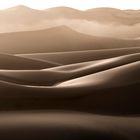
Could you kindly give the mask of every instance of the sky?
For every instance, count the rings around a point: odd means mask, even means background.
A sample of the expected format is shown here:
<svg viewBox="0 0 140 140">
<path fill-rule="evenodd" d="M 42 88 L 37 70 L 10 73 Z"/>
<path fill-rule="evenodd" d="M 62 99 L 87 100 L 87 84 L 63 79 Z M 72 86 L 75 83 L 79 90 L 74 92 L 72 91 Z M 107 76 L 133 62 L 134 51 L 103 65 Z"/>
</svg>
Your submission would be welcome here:
<svg viewBox="0 0 140 140">
<path fill-rule="evenodd" d="M 0 9 L 4 9 L 18 5 L 23 5 L 36 9 L 43 10 L 41 9 L 46 9 L 51 7 L 64 6 L 75 8 L 80 10 L 84 10 L 92 8 L 101 7 L 109 7 L 121 9 L 140 9 L 140 0 L 0 0 Z"/>
</svg>

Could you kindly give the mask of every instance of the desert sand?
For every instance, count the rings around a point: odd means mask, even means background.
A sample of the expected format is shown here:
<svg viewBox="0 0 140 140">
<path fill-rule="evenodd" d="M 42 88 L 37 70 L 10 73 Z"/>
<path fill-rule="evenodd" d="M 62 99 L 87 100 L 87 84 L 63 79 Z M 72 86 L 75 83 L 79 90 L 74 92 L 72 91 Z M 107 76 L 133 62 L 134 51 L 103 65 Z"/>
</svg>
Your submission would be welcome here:
<svg viewBox="0 0 140 140">
<path fill-rule="evenodd" d="M 107 50 L 103 53 L 101 50 L 97 51 L 91 51 L 71 52 L 57 53 L 50 53 L 50 56 L 53 55 L 52 59 L 55 55 L 58 61 L 50 60 L 49 58 L 47 62 L 47 56 L 49 56 L 49 53 L 37 54 L 29 54 L 25 55 L 20 54 L 16 55 L 10 55 L 10 57 L 15 58 L 22 58 L 17 60 L 9 59 L 12 61 L 6 63 L 10 63 L 7 68 L 1 66 L 0 75 L 0 85 L 1 95 L 0 93 L 1 101 L 1 109 L 34 109 L 38 108 L 49 109 L 63 109 L 86 112 L 94 113 L 113 114 L 123 115 L 128 114 L 139 114 L 139 105 L 140 77 L 139 73 L 140 69 L 140 53 L 132 53 L 133 50 L 138 52 L 139 48 L 133 48 L 129 53 L 130 48 L 126 49 L 126 48 L 119 51 L 117 49 Z M 43 63 L 49 66 L 45 68 L 35 67 L 30 67 L 26 64 L 30 62 L 30 61 Z M 110 52 L 107 58 L 95 60 L 93 56 L 99 53 L 103 54 Z M 74 59 L 70 62 L 68 60 L 68 63 L 60 62 L 57 56 L 60 56 L 63 55 L 63 60 L 66 61 L 65 58 L 70 57 Z M 22 63 L 23 69 L 15 68 L 15 62 Z M 73 53 L 79 54 L 81 57 L 74 57 Z M 112 57 L 112 55 L 115 51 L 119 52 L 114 54 L 119 56 Z M 8 104 L 3 104 L 4 101 L 8 101 Z M 56 63 L 61 65 L 51 65 Z M 16 106 L 16 104 L 20 104 L 20 106 Z M 51 61 L 53 63 L 47 63 Z M 83 58 L 85 60 L 82 62 Z M 25 64 L 22 62 L 26 62 Z"/>
<path fill-rule="evenodd" d="M 87 140 L 91 139 L 98 140 L 140 140 L 140 61 L 140 36 L 139 32 L 140 22 L 140 10 L 122 10 L 111 8 L 97 8 L 84 11 L 66 7 L 57 7 L 44 10 L 36 10 L 23 6 L 19 6 L 0 11 L 0 45 L 0 136 L 2 140 L 7 140 L 11 139 L 20 140 L 34 139 L 63 140 Z"/>
<path fill-rule="evenodd" d="M 139 38 L 138 40 L 130 39 L 121 39 L 104 37 L 100 37 L 88 35 L 81 33 L 78 32 L 65 26 L 58 26 L 56 27 L 55 27 L 43 30 L 31 31 L 18 32 L 6 33 L 0 34 L 0 51 L 4 53 L 11 53 L 15 54 L 24 53 L 34 53 L 53 52 L 76 51 L 89 50 L 93 50 L 119 48 L 138 47 L 139 47 L 140 42 Z"/>
<path fill-rule="evenodd" d="M 102 140 L 106 139 L 111 140 L 139 140 L 139 135 L 140 137 L 139 131 L 140 119 L 137 117 L 115 117 L 100 115 L 95 115 L 86 113 L 68 112 L 57 112 L 59 111 L 53 112 L 38 111 L 32 112 L 34 111 L 30 112 L 20 112 L 4 113 L 0 115 L 0 134 L 2 139 L 10 139 L 14 137 L 15 140 L 19 140 L 19 139 L 23 140 L 28 139 L 45 139 L 45 138 L 53 140 L 59 139 L 64 140 L 72 140 L 70 139 L 82 140 L 89 139 Z"/>
<path fill-rule="evenodd" d="M 131 38 L 135 39 L 139 38 L 140 34 L 140 10 L 122 10 L 113 8 L 109 8 L 105 7 L 91 9 L 83 11 L 67 7 L 57 7 L 51 8 L 44 10 L 38 10 L 30 8 L 25 6 L 20 5 L 18 6 L 3 10 L 0 10 L 0 33 L 11 32 L 27 31 L 45 29 L 52 27 L 65 25 L 81 33 L 97 36 L 109 37 L 120 38 Z"/>
<path fill-rule="evenodd" d="M 139 140 L 140 121 L 139 117 L 140 111 L 139 112 L 140 101 L 139 103 L 140 94 L 140 47 L 132 47 L 101 49 L 94 49 L 94 46 L 92 50 L 73 51 L 63 52 L 30 53 L 16 54 L 16 50 L 13 54 L 0 53 L 0 58 L 0 115 L 0 134 L 3 139 L 8 140 L 11 138 L 17 139 L 36 139 L 45 138 L 53 140 L 60 139 L 74 139 L 78 140 L 91 139 L 100 140 L 104 139 L 113 140 Z"/>
</svg>

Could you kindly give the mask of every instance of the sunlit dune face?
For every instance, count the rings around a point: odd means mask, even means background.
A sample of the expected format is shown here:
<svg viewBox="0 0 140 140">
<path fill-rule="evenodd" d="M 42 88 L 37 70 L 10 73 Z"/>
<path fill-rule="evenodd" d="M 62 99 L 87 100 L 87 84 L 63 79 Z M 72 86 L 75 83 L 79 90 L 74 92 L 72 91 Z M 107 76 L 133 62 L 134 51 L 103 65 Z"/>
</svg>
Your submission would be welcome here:
<svg viewBox="0 0 140 140">
<path fill-rule="evenodd" d="M 44 9 L 52 7 L 61 6 L 66 6 L 76 8 L 81 10 L 90 9 L 88 8 L 103 7 L 112 7 L 122 9 L 139 9 L 139 0 L 123 0 L 125 1 L 119 0 L 3 0 L 5 1 L 0 1 L 0 9 L 3 9 L 18 5 L 24 5 L 37 9 Z"/>
</svg>

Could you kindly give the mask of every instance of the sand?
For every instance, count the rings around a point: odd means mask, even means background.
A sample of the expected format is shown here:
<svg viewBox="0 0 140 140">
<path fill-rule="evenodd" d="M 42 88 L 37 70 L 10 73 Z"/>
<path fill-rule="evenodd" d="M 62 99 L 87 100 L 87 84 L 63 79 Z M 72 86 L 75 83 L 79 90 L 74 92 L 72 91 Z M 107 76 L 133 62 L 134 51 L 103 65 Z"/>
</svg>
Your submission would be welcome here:
<svg viewBox="0 0 140 140">
<path fill-rule="evenodd" d="M 14 140 L 40 139 L 55 140 L 87 140 L 91 139 L 96 140 L 140 140 L 140 81 L 140 41 L 138 32 L 139 22 L 139 10 L 122 10 L 110 8 L 98 8 L 82 11 L 66 7 L 59 7 L 47 9 L 42 11 L 33 9 L 23 6 L 19 6 L 0 11 L 0 18 L 1 19 L 0 33 L 2 28 L 6 32 L 0 34 L 0 123 L 0 138 L 3 140 L 15 139 Z M 101 34 L 104 32 L 105 36 L 98 36 L 97 33 L 91 35 L 88 30 L 95 21 L 109 28 L 114 34 L 110 35 L 100 28 Z M 53 27 L 44 26 L 46 22 L 44 22 L 45 17 L 51 23 L 64 19 L 70 22 L 71 26 L 61 25 Z M 122 30 L 118 36 L 115 36 L 115 29 Z M 45 27 L 45 29 L 38 28 L 34 25 Z M 85 31 L 84 25 L 89 28 Z M 9 27 L 12 26 L 12 33 Z M 76 28 L 72 28 L 74 24 Z M 82 28 L 83 32 L 79 32 Z M 131 33 L 133 37 L 129 37 Z M 7 27 L 6 30 L 2 27 Z M 21 31 L 21 26 L 23 31 Z"/>
</svg>

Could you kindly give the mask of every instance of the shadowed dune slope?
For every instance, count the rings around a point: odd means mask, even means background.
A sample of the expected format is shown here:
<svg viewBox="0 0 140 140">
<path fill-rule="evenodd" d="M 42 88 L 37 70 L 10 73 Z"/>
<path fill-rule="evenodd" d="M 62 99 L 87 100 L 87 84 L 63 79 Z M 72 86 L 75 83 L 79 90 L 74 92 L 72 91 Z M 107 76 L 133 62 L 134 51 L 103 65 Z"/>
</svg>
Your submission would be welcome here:
<svg viewBox="0 0 140 140">
<path fill-rule="evenodd" d="M 132 63 L 122 66 L 112 69 L 101 72 L 83 77 L 78 78 L 73 80 L 67 81 L 58 85 L 58 87 L 79 87 L 77 86 L 84 87 L 90 87 L 91 85 L 91 88 L 99 88 L 99 89 L 103 87 L 104 88 L 108 88 L 116 86 L 122 86 L 126 84 L 131 85 L 131 84 L 140 83 L 140 76 L 139 72 L 140 68 L 140 62 L 138 61 L 139 62 Z"/>
<path fill-rule="evenodd" d="M 39 108 L 50 109 L 60 109 L 75 110 L 89 112 L 96 112 L 106 114 L 139 114 L 139 103 L 140 81 L 140 73 L 139 75 L 140 67 L 140 56 L 138 52 L 137 54 L 133 54 L 114 58 L 96 61 L 85 62 L 76 64 L 61 66 L 46 69 L 38 70 L 4 70 L 0 70 L 0 87 L 1 95 L 0 93 L 1 101 L 1 108 L 28 109 L 35 109 Z M 5 105 L 6 102 L 8 102 L 7 107 Z M 15 105 L 20 104 L 20 107 Z"/>
<path fill-rule="evenodd" d="M 20 140 L 31 139 L 46 139 L 57 140 L 55 139 L 62 140 L 83 140 L 87 139 L 102 140 L 106 139 L 109 140 L 139 140 L 140 136 L 139 131 L 140 119 L 136 117 L 116 117 L 104 116 L 88 114 L 84 113 L 66 112 L 46 112 L 40 111 L 42 112 L 18 112 L 2 113 L 0 116 L 0 134 L 2 139 L 11 139 L 11 137 L 17 140 L 22 139 Z"/>
<path fill-rule="evenodd" d="M 69 81 L 63 82 L 55 86 L 35 86 L 23 84 L 15 83 L 4 81 L 0 80 L 1 86 L 0 88 L 4 93 L 6 97 L 6 93 L 9 94 L 18 92 L 18 89 L 20 92 L 16 95 L 17 97 L 23 94 L 24 97 L 25 92 L 24 94 L 25 89 L 27 94 L 28 91 L 30 94 L 31 90 L 34 95 L 38 94 L 38 98 L 41 94 L 45 94 L 46 92 L 46 96 L 50 97 L 50 92 L 53 96 L 53 92 L 55 89 L 58 94 L 59 92 L 58 97 L 60 96 L 61 97 L 69 95 L 70 96 L 79 96 L 85 94 L 85 95 L 88 93 L 81 92 L 81 94 L 79 94 L 80 92 L 77 94 L 72 94 L 72 92 L 75 89 L 86 89 L 86 86 L 89 90 L 90 86 L 93 91 L 92 92 L 96 91 L 97 89 L 100 90 L 109 88 L 118 87 L 134 84 L 139 84 L 139 77 L 140 77 L 139 73 L 140 65 L 140 61 L 136 62 L 121 66 L 113 68 L 108 70 L 102 71 L 98 73 L 92 74 L 78 78 L 75 78 Z M 64 95 L 60 93 L 62 92 L 64 88 L 69 94 Z M 13 89 L 9 91 L 10 87 L 11 88 L 14 87 Z M 9 89 L 5 88 L 5 87 L 9 86 Z M 47 92 L 48 89 L 48 94 Z M 51 92 L 52 89 L 52 94 Z"/>
<path fill-rule="evenodd" d="M 11 33 L 6 33 L 0 34 L 0 50 L 1 52 L 10 53 L 15 53 L 13 54 L 20 53 L 31 53 L 50 52 L 55 52 L 60 51 L 58 52 L 66 51 L 85 50 L 104 49 L 121 48 L 122 45 L 124 48 L 129 47 L 135 47 L 140 45 L 140 40 L 129 40 L 117 39 L 101 37 L 97 37 L 83 34 L 75 31 L 65 26 L 58 26 L 60 27 L 56 27 L 44 30 L 34 31 L 30 31 Z"/>
<path fill-rule="evenodd" d="M 11 55 L 1 54 L 1 63 L 11 67 L 0 70 L 0 110 L 7 109 L 53 109 L 72 110 L 86 112 L 105 114 L 116 114 L 120 115 L 129 114 L 140 114 L 139 108 L 140 78 L 139 72 L 140 70 L 140 47 L 135 47 L 133 48 L 118 48 L 114 49 L 94 50 L 81 51 L 65 52 L 25 54 Z M 30 64 L 28 68 L 15 68 L 14 62 L 16 62 L 16 66 L 25 66 L 25 62 Z M 38 62 L 40 67 L 33 69 L 33 64 Z M 13 64 L 12 66 L 8 63 Z"/>
<path fill-rule="evenodd" d="M 0 74 L 3 75 L 7 75 L 7 78 L 0 80 L 0 106 L 1 106 L 0 110 L 35 109 L 49 109 L 66 110 L 70 110 L 86 112 L 105 114 L 118 115 L 130 115 L 140 114 L 139 108 L 139 104 L 140 80 L 140 73 L 139 75 L 140 67 L 140 61 L 135 62 L 105 70 L 84 76 L 85 72 L 82 77 L 71 79 L 65 81 L 53 86 L 39 86 L 40 82 L 47 82 L 44 80 L 40 81 L 39 76 L 45 77 L 46 75 L 37 74 L 36 76 L 39 80 L 35 80 L 35 75 L 28 73 L 23 73 L 23 77 L 21 72 L 15 72 L 9 73 L 5 71 Z M 28 82 L 25 80 L 30 80 L 30 77 L 33 81 Z M 54 80 L 58 75 L 54 76 L 52 73 Z M 33 82 L 37 82 L 35 83 L 39 85 L 33 85 Z M 19 82 L 21 79 L 22 83 Z M 49 78 L 51 79 L 51 75 Z M 11 81 L 8 79 L 12 79 Z"/>
<path fill-rule="evenodd" d="M 12 70 L 1 70 L 0 73 L 0 78 L 1 80 L 5 80 L 11 82 L 18 83 L 26 85 L 40 85 L 44 86 L 54 85 L 64 81 L 91 74 L 96 73 L 107 70 L 113 68 L 121 66 L 138 61 L 140 60 L 140 53 L 136 54 L 134 54 L 113 58 L 102 60 L 86 62 L 68 65 L 61 66 L 57 66 L 53 68 L 46 69 L 40 70 L 20 70 L 16 71 Z"/>
<path fill-rule="evenodd" d="M 83 62 L 97 60 L 110 58 L 114 57 L 121 56 L 129 54 L 138 53 L 140 52 L 140 47 L 133 47 L 129 48 L 122 48 L 110 49 L 94 50 L 79 51 L 65 52 L 49 53 L 41 53 L 25 54 L 20 54 L 16 56 L 26 57 L 25 58 L 39 59 L 44 61 L 47 60 L 63 64 L 70 64 Z"/>
<path fill-rule="evenodd" d="M 45 61 L 45 63 L 42 59 L 42 61 L 40 60 L 28 58 L 24 58 L 19 56 L 16 56 L 8 54 L 2 54 L 1 52 L 0 57 L 0 69 L 7 69 L 16 70 L 20 70 L 27 69 L 25 70 L 34 69 L 39 69 L 52 67 L 57 66 L 55 63 L 53 63 Z"/>
</svg>

